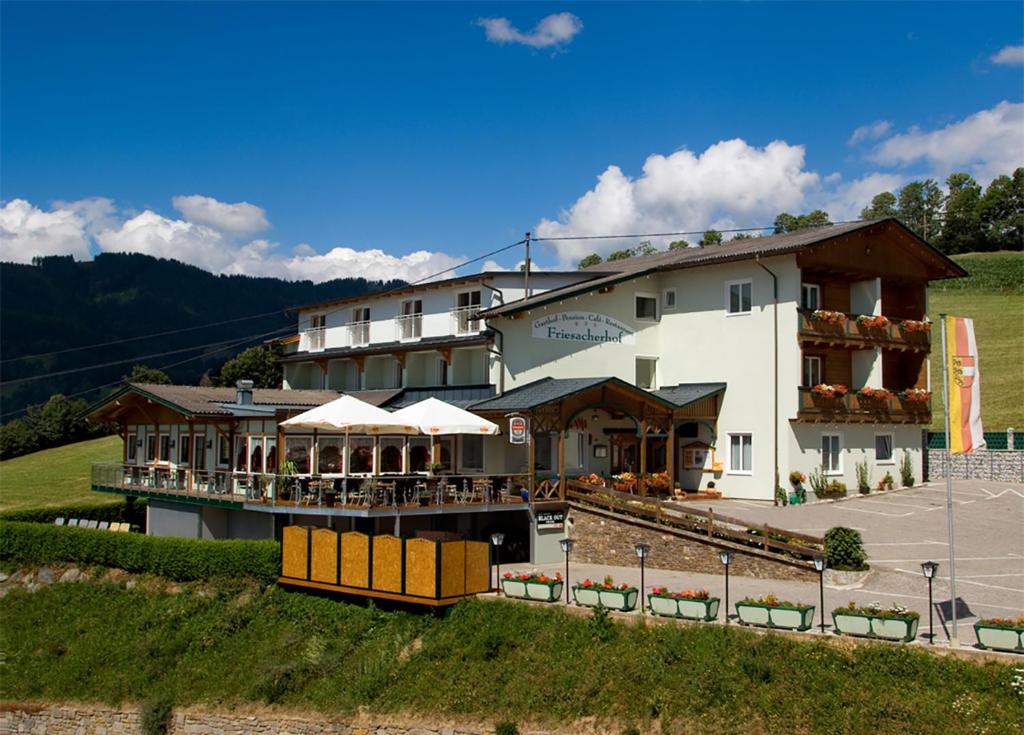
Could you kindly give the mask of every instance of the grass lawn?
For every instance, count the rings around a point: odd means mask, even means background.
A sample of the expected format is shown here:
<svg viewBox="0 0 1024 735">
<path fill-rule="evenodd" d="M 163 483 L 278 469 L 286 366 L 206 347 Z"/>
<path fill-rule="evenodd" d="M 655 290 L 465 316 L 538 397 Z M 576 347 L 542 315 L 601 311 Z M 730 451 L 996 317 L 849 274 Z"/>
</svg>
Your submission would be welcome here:
<svg viewBox="0 0 1024 735">
<path fill-rule="evenodd" d="M 509 602 L 466 601 L 442 617 L 359 606 L 271 587 L 187 585 L 178 594 L 149 590 L 145 580 L 132 590 L 110 582 L 59 584 L 31 593 L 19 588 L 0 600 L 1 689 L 5 699 L 129 703 L 164 694 L 180 705 L 240 706 L 251 703 L 339 714 L 368 711 L 517 721 L 520 725 L 567 726 L 581 718 L 598 717 L 597 732 L 619 733 L 629 725 L 644 727 L 656 719 L 664 733 L 919 734 L 961 732 L 1016 733 L 1024 715 L 1024 700 L 1012 689 L 1013 663 L 975 663 L 930 654 L 910 646 L 869 644 L 848 648 L 712 625 L 650 626 L 567 615 L 557 606 L 545 609 Z"/>
<path fill-rule="evenodd" d="M 936 323 L 941 313 L 973 318 L 979 352 L 983 425 L 986 431 L 1003 431 L 1009 427 L 1024 429 L 1024 324 L 1024 253 L 971 253 L 953 258 L 972 274 L 969 278 L 936 283 L 929 290 L 929 318 Z M 933 392 L 933 431 L 943 431 L 942 373 L 941 336 L 937 328 L 933 333 L 933 350 L 931 356 L 931 380 Z"/>
<path fill-rule="evenodd" d="M 91 492 L 90 487 L 91 463 L 106 461 L 120 461 L 122 440 L 117 436 L 110 436 L 46 450 L 0 462 L 0 511 L 74 504 L 84 505 L 91 504 L 101 505 L 120 501 L 119 497 Z"/>
</svg>

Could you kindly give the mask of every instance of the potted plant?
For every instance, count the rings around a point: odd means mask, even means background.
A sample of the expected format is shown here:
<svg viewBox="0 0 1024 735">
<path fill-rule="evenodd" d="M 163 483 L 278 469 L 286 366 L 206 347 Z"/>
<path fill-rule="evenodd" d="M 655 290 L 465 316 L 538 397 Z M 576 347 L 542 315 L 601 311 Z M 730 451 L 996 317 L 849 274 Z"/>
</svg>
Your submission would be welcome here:
<svg viewBox="0 0 1024 735">
<path fill-rule="evenodd" d="M 992 618 L 979 620 L 974 626 L 979 647 L 983 648 L 1009 652 L 1024 653 L 1024 615 L 1015 619 L 1007 618 Z"/>
<path fill-rule="evenodd" d="M 637 478 L 635 474 L 630 472 L 626 472 L 619 475 L 613 475 L 614 486 L 616 490 L 623 492 L 633 492 L 637 482 Z"/>
<path fill-rule="evenodd" d="M 910 388 L 897 393 L 904 410 L 915 412 L 927 411 L 929 407 L 932 393 L 926 389 L 918 388 Z"/>
<path fill-rule="evenodd" d="M 690 589 L 676 592 L 672 592 L 662 587 L 654 587 L 648 597 L 649 608 L 655 615 L 705 621 L 711 621 L 717 618 L 720 604 L 719 598 L 710 596 L 708 590 L 698 589 Z"/>
<path fill-rule="evenodd" d="M 436 476 L 444 474 L 444 468 L 442 464 L 438 462 L 434 462 L 430 464 L 430 470 L 431 474 Z"/>
<path fill-rule="evenodd" d="M 866 459 L 856 463 L 855 470 L 858 487 L 859 494 L 869 494 L 871 490 L 870 481 L 870 466 Z"/>
<path fill-rule="evenodd" d="M 874 410 L 887 408 L 889 400 L 893 398 L 893 394 L 888 390 L 884 388 L 875 388 L 866 386 L 857 390 L 857 396 L 860 405 L 865 408 L 869 408 Z"/>
<path fill-rule="evenodd" d="M 802 484 L 807 480 L 807 476 L 799 471 L 792 471 L 789 475 L 789 480 L 794 490 L 793 495 L 795 498 L 795 504 L 802 504 L 806 503 L 806 490 Z"/>
<path fill-rule="evenodd" d="M 848 319 L 847 315 L 842 312 L 819 309 L 814 311 L 810 315 L 810 321 L 814 323 L 816 328 L 820 330 L 837 331 L 841 331 Z"/>
<path fill-rule="evenodd" d="M 889 319 L 882 315 L 859 315 L 856 320 L 857 327 L 863 331 L 874 332 L 886 330 L 891 323 Z"/>
<path fill-rule="evenodd" d="M 781 600 L 772 594 L 759 598 L 747 598 L 736 603 L 736 610 L 738 618 L 741 624 L 770 628 L 775 628 L 800 631 L 808 630 L 812 626 L 815 606 Z"/>
<path fill-rule="evenodd" d="M 572 587 L 574 601 L 580 605 L 590 607 L 603 607 L 613 610 L 627 612 L 635 609 L 638 596 L 638 589 L 625 583 L 617 585 L 609 575 L 600 584 L 588 579 Z"/>
<path fill-rule="evenodd" d="M 502 588 L 505 595 L 509 597 L 549 602 L 557 601 L 561 596 L 563 588 L 563 582 L 560 572 L 550 576 L 536 571 L 530 572 L 504 572 L 502 582 Z"/>
<path fill-rule="evenodd" d="M 846 606 L 838 608 L 832 611 L 833 622 L 837 633 L 861 637 L 877 638 L 895 641 L 910 642 L 916 638 L 919 621 L 919 614 L 896 604 L 885 610 L 877 603 L 872 603 L 866 606 L 858 606 L 853 601 Z"/>
<path fill-rule="evenodd" d="M 885 475 L 877 484 L 877 491 L 892 490 L 894 487 L 894 479 L 891 474 L 888 470 Z"/>
</svg>

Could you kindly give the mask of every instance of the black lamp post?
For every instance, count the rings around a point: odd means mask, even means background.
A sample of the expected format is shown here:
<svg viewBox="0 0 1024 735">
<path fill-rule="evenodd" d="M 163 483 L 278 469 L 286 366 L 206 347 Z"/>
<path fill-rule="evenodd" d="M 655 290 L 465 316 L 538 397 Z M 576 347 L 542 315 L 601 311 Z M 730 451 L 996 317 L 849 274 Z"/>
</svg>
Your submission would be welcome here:
<svg viewBox="0 0 1024 735">
<path fill-rule="evenodd" d="M 496 564 L 496 588 L 500 593 L 501 589 L 500 562 L 500 549 L 503 544 L 505 534 L 498 532 L 491 534 L 490 540 L 495 552 Z"/>
<path fill-rule="evenodd" d="M 637 542 L 634 547 L 636 554 L 640 561 L 641 580 L 640 591 L 640 602 L 642 614 L 646 614 L 645 591 L 645 560 L 650 550 L 650 546 L 642 542 Z"/>
<path fill-rule="evenodd" d="M 725 624 L 729 624 L 729 569 L 733 556 L 733 552 L 729 550 L 721 550 L 719 554 L 719 558 L 725 569 Z"/>
<path fill-rule="evenodd" d="M 928 582 L 928 599 L 929 621 L 929 644 L 933 646 L 934 642 L 933 615 L 933 580 L 939 567 L 938 563 L 931 561 L 927 561 L 921 564 L 922 571 Z"/>
<path fill-rule="evenodd" d="M 564 538 L 560 540 L 561 548 L 565 555 L 566 571 L 564 583 L 565 591 L 566 604 L 568 607 L 569 601 L 569 557 L 574 545 L 574 540 L 569 538 Z"/>
<path fill-rule="evenodd" d="M 826 560 L 823 554 L 814 554 L 813 559 L 814 567 L 819 574 L 820 610 L 820 629 L 821 633 L 825 633 L 825 620 L 824 595 L 823 574 L 826 567 Z"/>
</svg>

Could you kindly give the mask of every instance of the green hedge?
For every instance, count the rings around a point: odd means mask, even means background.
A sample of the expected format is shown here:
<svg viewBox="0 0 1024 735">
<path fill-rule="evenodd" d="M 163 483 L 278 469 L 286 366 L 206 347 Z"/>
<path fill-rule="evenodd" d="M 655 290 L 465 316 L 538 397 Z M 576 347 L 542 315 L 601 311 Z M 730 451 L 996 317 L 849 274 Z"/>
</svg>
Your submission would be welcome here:
<svg viewBox="0 0 1024 735">
<path fill-rule="evenodd" d="M 276 580 L 279 574 L 279 544 L 274 541 L 210 541 L 109 532 L 91 529 L 68 528 L 36 523 L 0 521 L 0 558 L 34 564 L 74 563 L 118 568 L 133 572 L 150 573 L 177 581 L 189 581 L 223 577 L 249 577 L 268 584 Z"/>
<path fill-rule="evenodd" d="M 127 522 L 133 525 L 143 526 L 145 522 L 146 501 L 122 501 L 116 503 L 101 505 L 72 505 L 9 511 L 0 514 L 0 521 L 8 521 L 52 524 L 56 518 L 74 518 L 101 521 L 118 522 Z"/>
</svg>

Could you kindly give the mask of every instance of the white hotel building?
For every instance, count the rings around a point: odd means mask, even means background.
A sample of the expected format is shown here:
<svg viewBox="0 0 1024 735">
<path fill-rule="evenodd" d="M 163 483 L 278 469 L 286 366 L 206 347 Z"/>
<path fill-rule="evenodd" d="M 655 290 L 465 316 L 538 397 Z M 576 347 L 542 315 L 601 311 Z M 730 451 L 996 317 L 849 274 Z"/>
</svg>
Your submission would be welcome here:
<svg viewBox="0 0 1024 735">
<path fill-rule="evenodd" d="M 269 536 L 288 519 L 384 533 L 453 532 L 479 538 L 500 527 L 522 537 L 523 553 L 538 562 L 550 557 L 563 531 L 544 512 L 564 508 L 566 483 L 582 474 L 663 473 L 683 492 L 706 490 L 711 482 L 726 497 L 773 502 L 776 484 L 788 487 L 787 474 L 816 470 L 856 491 L 855 463 L 868 461 L 873 485 L 907 453 L 921 478 L 922 431 L 930 422 L 929 333 L 926 326 L 928 281 L 965 276 L 965 271 L 893 219 L 840 225 L 641 256 L 570 272 L 533 272 L 527 287 L 523 273 L 484 273 L 301 307 L 296 335 L 286 340 L 283 391 L 248 391 L 131 385 L 94 407 L 91 416 L 123 425 L 126 469 L 98 468 L 94 488 L 150 498 L 150 532 L 219 537 Z M 530 418 L 531 444 L 513 447 L 507 437 L 339 438 L 282 432 L 279 420 L 346 392 L 386 408 L 398 408 L 432 395 L 505 425 L 511 413 Z M 469 491 L 458 501 L 416 502 L 400 489 L 383 503 L 323 500 L 324 481 L 438 475 L 457 475 L 468 489 L 478 477 L 491 477 L 486 503 Z M 277 474 L 280 449 L 318 490 L 316 502 L 291 501 L 257 478 Z M 820 396 L 823 384 L 849 389 L 839 397 Z M 642 479 L 635 491 L 649 492 Z"/>
</svg>

